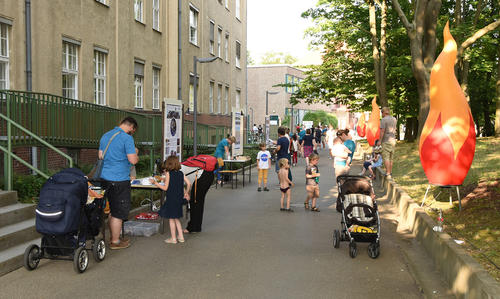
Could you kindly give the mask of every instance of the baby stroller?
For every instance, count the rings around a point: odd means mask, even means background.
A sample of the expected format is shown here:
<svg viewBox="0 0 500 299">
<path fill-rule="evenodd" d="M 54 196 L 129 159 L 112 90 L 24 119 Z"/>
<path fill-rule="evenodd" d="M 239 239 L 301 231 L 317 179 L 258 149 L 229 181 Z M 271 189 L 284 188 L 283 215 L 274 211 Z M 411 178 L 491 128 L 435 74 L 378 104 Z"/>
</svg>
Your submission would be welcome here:
<svg viewBox="0 0 500 299">
<path fill-rule="evenodd" d="M 105 257 L 106 251 L 104 239 L 104 229 L 102 229 L 102 238 L 96 238 L 103 227 L 103 210 L 105 205 L 103 197 L 88 201 L 89 187 L 88 181 L 83 172 L 75 168 L 67 168 L 49 178 L 40 191 L 39 202 L 36 209 L 36 230 L 42 234 L 41 245 L 32 244 L 26 248 L 24 255 L 24 267 L 30 271 L 36 269 L 41 259 L 72 260 L 75 272 L 80 273 L 85 271 L 88 265 L 89 259 L 88 251 L 92 251 L 96 262 L 101 262 Z M 87 247 L 87 240 L 91 240 L 91 246 Z"/>
<path fill-rule="evenodd" d="M 341 231 L 335 229 L 333 233 L 333 244 L 334 248 L 339 248 L 341 241 L 349 241 L 349 253 L 352 258 L 355 258 L 357 254 L 357 247 L 356 242 L 365 242 L 370 243 L 368 247 L 368 255 L 374 259 L 378 257 L 380 253 L 380 221 L 376 202 L 374 198 L 374 193 L 371 180 L 363 176 L 358 176 L 342 175 L 337 177 L 338 192 L 337 205 L 337 211 L 342 212 Z"/>
</svg>

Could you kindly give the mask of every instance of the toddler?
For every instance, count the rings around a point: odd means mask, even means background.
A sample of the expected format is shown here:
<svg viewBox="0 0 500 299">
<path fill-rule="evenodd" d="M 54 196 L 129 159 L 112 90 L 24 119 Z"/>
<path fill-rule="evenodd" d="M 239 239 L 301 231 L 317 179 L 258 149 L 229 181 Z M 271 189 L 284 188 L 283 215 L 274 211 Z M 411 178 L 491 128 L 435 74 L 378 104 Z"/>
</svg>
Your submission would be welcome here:
<svg viewBox="0 0 500 299">
<path fill-rule="evenodd" d="M 307 165 L 305 174 L 306 178 L 306 184 L 307 198 L 304 204 L 305 209 L 309 209 L 309 201 L 311 201 L 311 211 L 318 212 L 320 211 L 317 206 L 317 200 L 319 197 L 319 179 L 320 175 L 318 166 L 317 165 L 319 161 L 319 155 L 314 153 L 309 156 L 309 164 Z"/>
<path fill-rule="evenodd" d="M 280 185 L 281 197 L 280 201 L 281 205 L 280 211 L 283 211 L 292 212 L 294 211 L 290 208 L 291 194 L 291 190 L 290 188 L 294 186 L 293 182 L 289 179 L 288 174 L 288 173 L 290 166 L 288 160 L 289 159 L 283 158 L 278 161 L 280 169 L 278 173 L 278 177 Z M 284 200 L 285 194 L 287 197 L 287 201 L 286 208 L 284 208 Z"/>
</svg>

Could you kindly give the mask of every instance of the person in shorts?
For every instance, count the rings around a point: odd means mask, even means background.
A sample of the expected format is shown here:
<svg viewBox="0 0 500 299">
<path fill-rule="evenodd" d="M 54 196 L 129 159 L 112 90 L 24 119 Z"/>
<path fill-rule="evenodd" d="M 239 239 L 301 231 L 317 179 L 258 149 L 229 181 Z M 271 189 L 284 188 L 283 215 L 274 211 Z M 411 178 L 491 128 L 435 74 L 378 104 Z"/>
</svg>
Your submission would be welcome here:
<svg viewBox="0 0 500 299">
<path fill-rule="evenodd" d="M 396 142 L 396 131 L 397 121 L 394 117 L 390 115 L 390 109 L 387 107 L 382 107 L 382 119 L 380 123 L 380 138 L 382 146 L 382 157 L 386 170 L 386 176 L 390 178 L 392 176 L 393 158 Z"/>
<path fill-rule="evenodd" d="M 127 220 L 131 205 L 131 195 L 130 172 L 131 166 L 136 164 L 139 160 L 138 155 L 132 135 L 137 129 L 138 125 L 135 119 L 131 117 L 125 117 L 118 126 L 104 134 L 100 139 L 98 156 L 103 160 L 103 167 L 101 177 L 104 181 L 104 186 L 106 190 L 106 195 L 109 201 L 110 207 L 109 225 L 110 231 L 110 249 L 122 249 L 130 246 L 130 242 L 124 238 L 120 239 L 120 235 L 123 221 Z M 106 155 L 102 156 L 107 147 Z"/>
</svg>

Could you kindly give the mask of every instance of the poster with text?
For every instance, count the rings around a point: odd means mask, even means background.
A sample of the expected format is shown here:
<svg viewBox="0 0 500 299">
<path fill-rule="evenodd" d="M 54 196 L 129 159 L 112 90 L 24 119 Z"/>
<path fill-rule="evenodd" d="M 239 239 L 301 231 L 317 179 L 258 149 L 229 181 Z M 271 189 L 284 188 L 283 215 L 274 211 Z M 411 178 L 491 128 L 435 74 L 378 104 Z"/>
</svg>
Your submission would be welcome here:
<svg viewBox="0 0 500 299">
<path fill-rule="evenodd" d="M 243 153 L 243 146 L 242 142 L 243 136 L 242 137 L 243 131 L 242 116 L 241 111 L 237 110 L 233 108 L 232 133 L 232 135 L 236 138 L 236 142 L 232 145 L 232 154 L 233 156 L 242 155 Z"/>
<path fill-rule="evenodd" d="M 182 159 L 182 102 L 174 99 L 166 99 L 164 106 L 163 136 L 163 158 L 164 160 L 168 157 L 173 155 L 178 157 L 180 162 Z"/>
</svg>

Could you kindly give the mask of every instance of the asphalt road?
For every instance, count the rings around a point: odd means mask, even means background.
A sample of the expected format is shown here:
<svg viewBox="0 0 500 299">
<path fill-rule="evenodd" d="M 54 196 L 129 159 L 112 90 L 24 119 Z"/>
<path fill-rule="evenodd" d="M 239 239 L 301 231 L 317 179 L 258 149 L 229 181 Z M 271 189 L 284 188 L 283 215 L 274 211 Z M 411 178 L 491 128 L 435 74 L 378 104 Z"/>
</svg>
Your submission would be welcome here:
<svg viewBox="0 0 500 299">
<path fill-rule="evenodd" d="M 186 243 L 173 245 L 162 242 L 168 236 L 158 234 L 148 238 L 140 237 L 132 238 L 132 246 L 126 250 L 109 251 L 104 261 L 98 264 L 91 259 L 88 269 L 84 274 L 75 274 L 71 262 L 42 260 L 38 268 L 30 272 L 23 268 L 0 277 L 0 298 L 227 298 L 421 298 L 422 294 L 415 282 L 399 246 L 400 237 L 389 223 L 390 219 L 382 221 L 381 254 L 377 259 L 372 259 L 367 255 L 367 243 L 358 243 L 358 256 L 352 260 L 348 253 L 348 243 L 342 242 L 338 250 L 332 247 L 332 233 L 334 228 L 340 228 L 341 215 L 335 211 L 336 188 L 333 184 L 333 170 L 324 150 L 319 163 L 321 195 L 319 205 L 321 212 L 317 213 L 304 210 L 303 203 L 305 197 L 304 160 L 292 169 L 296 185 L 292 192 L 294 213 L 279 212 L 279 192 L 275 172 L 269 172 L 271 192 L 257 192 L 256 171 L 252 172 L 252 183 L 234 190 L 228 184 L 222 189 L 210 189 L 206 199 L 203 233 L 186 235 Z M 352 172 L 358 174 L 361 166 L 354 166 Z"/>
</svg>

